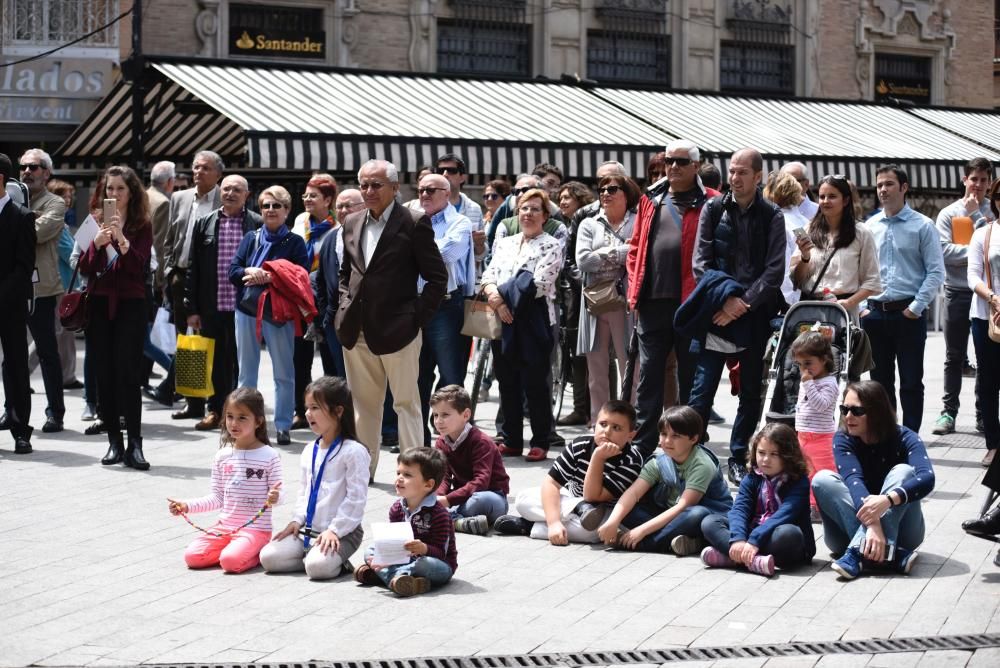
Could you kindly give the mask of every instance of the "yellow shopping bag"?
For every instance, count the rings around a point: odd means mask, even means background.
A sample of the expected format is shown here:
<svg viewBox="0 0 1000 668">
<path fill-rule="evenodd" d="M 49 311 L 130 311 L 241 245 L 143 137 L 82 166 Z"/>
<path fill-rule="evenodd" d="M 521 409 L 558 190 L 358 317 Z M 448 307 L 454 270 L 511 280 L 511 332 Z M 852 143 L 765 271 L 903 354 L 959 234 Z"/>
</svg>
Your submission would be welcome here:
<svg viewBox="0 0 1000 668">
<path fill-rule="evenodd" d="M 179 334 L 177 338 L 177 347 L 175 359 L 175 377 L 176 392 L 184 396 L 190 397 L 207 398 L 213 395 L 212 372 L 215 342 L 213 339 L 194 334 Z"/>
</svg>

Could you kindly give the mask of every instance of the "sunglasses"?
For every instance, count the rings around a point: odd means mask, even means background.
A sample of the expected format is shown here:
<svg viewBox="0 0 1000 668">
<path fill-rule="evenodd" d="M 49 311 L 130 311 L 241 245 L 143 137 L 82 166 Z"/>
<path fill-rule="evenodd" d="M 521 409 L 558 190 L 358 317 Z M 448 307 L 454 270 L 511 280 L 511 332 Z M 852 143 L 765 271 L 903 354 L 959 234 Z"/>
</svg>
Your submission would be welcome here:
<svg viewBox="0 0 1000 668">
<path fill-rule="evenodd" d="M 848 413 L 856 417 L 860 417 L 866 415 L 866 409 L 861 406 L 850 406 L 842 404 L 838 407 L 842 416 L 847 416 Z"/>
<path fill-rule="evenodd" d="M 38 170 L 41 168 L 41 164 L 37 163 L 30 163 L 26 164 L 20 164 L 19 167 L 21 171 L 29 171 L 33 172 Z"/>
<path fill-rule="evenodd" d="M 448 174 L 455 175 L 462 173 L 461 169 L 457 167 L 439 167 L 435 170 L 437 174 L 442 175 Z"/>
<path fill-rule="evenodd" d="M 417 189 L 418 195 L 432 195 L 436 192 L 445 190 L 449 190 L 445 188 L 427 187 L 422 187 Z"/>
<path fill-rule="evenodd" d="M 530 215 L 533 214 L 538 214 L 542 213 L 542 209 L 537 207 L 526 206 L 522 206 L 517 210 L 521 213 Z"/>
<path fill-rule="evenodd" d="M 484 200 L 495 200 L 500 198 L 500 195 L 497 193 L 488 193 L 483 195 Z"/>
<path fill-rule="evenodd" d="M 278 202 L 265 202 L 260 205 L 260 209 L 263 210 L 281 209 L 284 208 L 282 204 Z"/>
<path fill-rule="evenodd" d="M 534 187 L 523 187 L 521 188 L 513 188 L 511 191 L 513 195 L 518 196 L 527 192 L 530 190 L 534 189 Z"/>
<path fill-rule="evenodd" d="M 689 166 L 693 161 L 689 158 L 671 157 L 673 158 L 666 158 L 665 160 L 666 164 L 671 165 L 682 167 Z"/>
<path fill-rule="evenodd" d="M 615 195 L 622 190 L 622 187 L 617 185 L 610 185 L 599 189 L 599 194 L 602 195 L 606 194 L 610 196 L 614 196 Z"/>
</svg>

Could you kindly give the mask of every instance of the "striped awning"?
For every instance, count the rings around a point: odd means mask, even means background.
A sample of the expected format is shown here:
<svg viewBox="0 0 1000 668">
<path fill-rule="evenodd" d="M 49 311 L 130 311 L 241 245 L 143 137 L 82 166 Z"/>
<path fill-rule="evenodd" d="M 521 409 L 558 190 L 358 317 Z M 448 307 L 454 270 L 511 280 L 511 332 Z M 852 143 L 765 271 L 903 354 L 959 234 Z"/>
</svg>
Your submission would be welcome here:
<svg viewBox="0 0 1000 668">
<path fill-rule="evenodd" d="M 541 161 L 556 164 L 571 177 L 592 177 L 601 162 L 619 159 L 633 175 L 643 176 L 647 158 L 675 137 L 695 141 L 725 173 L 731 152 L 752 145 L 764 154 L 768 172 L 793 159 L 809 165 L 814 179 L 827 174 L 843 174 L 862 187 L 873 187 L 874 168 L 889 161 L 905 166 L 915 189 L 950 190 L 961 188 L 962 165 L 972 157 L 982 156 L 1000 163 L 1000 115 L 988 112 L 899 107 L 863 102 L 754 98 L 713 94 L 592 87 L 546 81 L 503 81 L 416 74 L 401 74 L 166 59 L 151 64 L 153 84 L 145 97 L 147 159 L 189 160 L 198 149 L 213 148 L 230 162 L 252 170 L 353 172 L 368 158 L 387 158 L 405 173 L 413 173 L 443 153 L 454 152 L 465 157 L 471 175 L 511 175 L 527 171 Z M 130 85 L 121 82 L 57 152 L 64 164 L 99 165 L 131 158 Z"/>
<path fill-rule="evenodd" d="M 716 156 L 721 168 L 732 151 L 751 145 L 767 156 L 770 169 L 790 160 L 799 160 L 810 166 L 815 179 L 826 174 L 843 174 L 862 187 L 874 186 L 874 168 L 892 161 L 906 168 L 915 187 L 938 189 L 960 188 L 962 164 L 974 157 L 983 156 L 995 161 L 1000 157 L 1000 149 L 990 150 L 928 121 L 904 109 L 876 103 L 748 98 L 716 95 L 613 89 L 597 89 L 595 95 L 696 143 Z"/>
</svg>

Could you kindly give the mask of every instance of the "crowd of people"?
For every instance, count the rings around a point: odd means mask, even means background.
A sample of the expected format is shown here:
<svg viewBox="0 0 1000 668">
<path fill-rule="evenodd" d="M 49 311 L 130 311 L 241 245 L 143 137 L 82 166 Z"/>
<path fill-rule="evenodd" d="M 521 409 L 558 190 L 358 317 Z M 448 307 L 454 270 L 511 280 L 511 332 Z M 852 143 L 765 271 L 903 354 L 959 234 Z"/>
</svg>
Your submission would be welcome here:
<svg viewBox="0 0 1000 668">
<path fill-rule="evenodd" d="M 399 170 L 386 160 L 370 160 L 359 169 L 356 188 L 343 189 L 328 174 L 314 174 L 303 187 L 303 213 L 292 220 L 292 194 L 278 184 L 261 190 L 253 207 L 248 182 L 212 151 L 200 151 L 191 162 L 192 187 L 175 191 L 178 174 L 170 161 L 154 164 L 147 189 L 129 166 L 104 171 L 89 202 L 91 237 L 73 236 L 72 186 L 52 180 L 52 159 L 41 149 L 28 150 L 15 166 L 0 154 L 0 179 L 21 178 L 28 200 L 0 199 L 6 261 L 1 263 L 5 407 L 0 427 L 11 430 L 18 455 L 31 453 L 28 333 L 33 339 L 47 399 L 44 433 L 63 430 L 65 389 L 83 389 L 90 434 L 108 434 L 103 464 L 149 469 L 142 445 L 142 394 L 169 407 L 178 401 L 176 359 L 150 342 L 156 313 L 169 310 L 177 334 L 193 331 L 215 340 L 211 397 L 188 397 L 172 417 L 224 435 L 208 497 L 169 505 L 175 514 L 222 509 L 218 524 L 185 553 L 191 568 L 217 564 L 237 573 L 261 562 L 270 571 L 302 570 L 319 579 L 338 576 L 361 543 L 361 517 L 383 444 L 399 453 L 392 520 L 412 523 L 411 563 L 384 566 L 370 552 L 354 577 L 408 596 L 445 583 L 457 567 L 454 532 L 527 534 L 553 542 L 602 542 L 619 548 L 701 555 L 708 567 L 742 567 L 766 575 L 807 562 L 816 553 L 811 524 L 822 521 L 838 574 L 849 579 L 878 564 L 908 574 L 924 533 L 919 501 L 934 488 L 933 470 L 920 437 L 928 308 L 945 285 L 946 383 L 936 435 L 954 431 L 969 332 L 977 358 L 977 422 L 985 436 L 984 466 L 991 466 L 1000 438 L 999 324 L 992 272 L 1000 269 L 1000 237 L 992 238 L 1000 191 L 991 163 L 979 157 L 965 165 L 964 196 L 931 220 L 907 205 L 908 174 L 895 164 L 875 172 L 878 209 L 866 216 L 854 185 L 841 175 L 823 176 L 814 193 L 804 164 L 790 163 L 765 179 L 761 153 L 749 147 L 730 156 L 726 186 L 692 141 L 676 140 L 650 159 L 645 175 L 630 175 L 614 160 L 596 169 L 596 195 L 548 163 L 514 179 L 487 182 L 482 207 L 463 192 L 468 173 L 461 155 L 445 154 L 418 175 L 415 200 L 401 201 Z M 761 422 L 765 347 L 782 315 L 796 300 L 832 300 L 843 306 L 871 350 L 870 380 L 834 366 L 829 342 L 817 331 L 803 332 L 792 350 L 800 379 L 795 428 Z M 472 341 L 463 331 L 465 302 L 482 298 L 503 325 L 490 347 L 500 403 L 494 439 L 471 424 L 472 400 L 463 389 Z M 271 540 L 270 507 L 282 496 L 280 458 L 270 444 L 257 374 L 264 345 L 275 377 L 273 420 L 277 446 L 291 444 L 291 430 L 309 428 L 318 438 L 302 452 L 301 488 L 294 520 Z M 544 462 L 568 424 L 586 425 L 593 433 L 565 445 L 540 489 L 518 491 L 510 514 L 504 456 Z M 739 400 L 725 462 L 704 447 L 723 370 Z M 573 411 L 553 416 L 551 358 L 561 335 L 573 345 Z M 76 377 L 73 332 L 62 327 L 62 295 L 78 290 L 77 275 L 85 288 L 85 358 L 82 383 Z M 978 533 L 1000 533 L 1000 512 L 976 520 Z M 148 384 L 155 361 L 166 375 L 156 388 Z M 310 377 L 317 348 L 325 376 Z M 897 368 L 902 425 L 896 425 Z M 840 395 L 837 374 L 852 382 Z"/>
</svg>

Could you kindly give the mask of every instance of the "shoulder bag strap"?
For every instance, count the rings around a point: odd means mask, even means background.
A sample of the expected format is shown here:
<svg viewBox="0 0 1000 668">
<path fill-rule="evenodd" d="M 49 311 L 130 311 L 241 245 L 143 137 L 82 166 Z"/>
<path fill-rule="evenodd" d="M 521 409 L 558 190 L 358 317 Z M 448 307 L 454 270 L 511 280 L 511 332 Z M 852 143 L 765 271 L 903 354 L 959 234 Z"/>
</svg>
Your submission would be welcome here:
<svg viewBox="0 0 1000 668">
<path fill-rule="evenodd" d="M 662 202 L 661 206 L 667 209 L 674 221 L 680 231 L 683 231 L 683 218 L 671 200 L 668 193 L 664 193 L 661 202 Z"/>
<path fill-rule="evenodd" d="M 820 283 L 826 272 L 833 257 L 839 248 L 835 247 L 826 259 L 812 287 L 812 290 L 808 294 L 813 296 L 817 295 L 816 291 Z"/>
<path fill-rule="evenodd" d="M 989 223 L 985 234 L 984 247 L 984 270 L 988 291 L 993 292 L 993 286 L 991 274 L 991 269 L 989 257 L 990 239 L 992 230 L 994 223 Z"/>
</svg>

